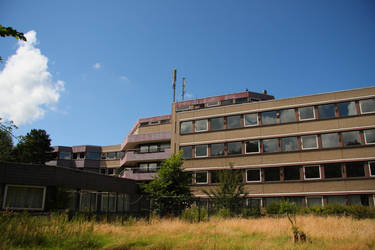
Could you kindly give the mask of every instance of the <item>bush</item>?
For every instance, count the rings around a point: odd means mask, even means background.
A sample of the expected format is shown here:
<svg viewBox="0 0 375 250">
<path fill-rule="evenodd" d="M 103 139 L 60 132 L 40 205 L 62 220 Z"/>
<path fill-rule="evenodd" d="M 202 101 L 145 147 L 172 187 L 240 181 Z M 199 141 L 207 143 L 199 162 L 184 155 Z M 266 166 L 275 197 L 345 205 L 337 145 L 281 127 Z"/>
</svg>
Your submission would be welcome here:
<svg viewBox="0 0 375 250">
<path fill-rule="evenodd" d="M 275 202 L 271 202 L 271 203 L 267 205 L 266 210 L 267 214 L 274 215 L 279 214 L 280 210 L 280 204 Z"/>
<path fill-rule="evenodd" d="M 218 210 L 215 215 L 218 217 L 224 218 L 228 218 L 231 217 L 231 210 L 228 208 L 222 208 Z"/>
<path fill-rule="evenodd" d="M 207 208 L 200 208 L 200 211 L 199 208 L 194 203 L 192 206 L 183 210 L 181 216 L 182 219 L 190 222 L 191 223 L 196 223 L 202 221 L 207 221 L 208 219 L 208 213 Z"/>
<path fill-rule="evenodd" d="M 257 217 L 261 216 L 261 212 L 260 208 L 254 207 L 250 207 L 252 208 L 243 208 L 241 211 L 241 215 L 246 218 L 247 217 Z"/>
<path fill-rule="evenodd" d="M 351 205 L 351 206 L 336 204 L 328 204 L 327 206 L 321 207 L 322 206 L 307 207 L 300 210 L 300 213 L 303 214 L 325 215 L 348 216 L 351 216 L 358 219 L 367 218 L 375 218 L 375 209 L 373 208 L 368 207 L 359 205 Z"/>
</svg>

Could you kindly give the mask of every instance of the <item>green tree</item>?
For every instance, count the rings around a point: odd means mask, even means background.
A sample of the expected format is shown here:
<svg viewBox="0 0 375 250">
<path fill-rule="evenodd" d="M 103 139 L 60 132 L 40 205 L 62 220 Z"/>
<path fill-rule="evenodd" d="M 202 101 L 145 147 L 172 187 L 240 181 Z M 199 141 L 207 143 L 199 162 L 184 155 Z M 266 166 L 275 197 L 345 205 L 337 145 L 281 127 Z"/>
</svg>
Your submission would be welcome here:
<svg viewBox="0 0 375 250">
<path fill-rule="evenodd" d="M 51 157 L 51 153 L 53 149 L 50 145 L 51 140 L 45 130 L 39 129 L 33 129 L 25 136 L 21 136 L 20 142 L 16 146 L 13 151 L 14 158 L 16 162 L 30 163 L 43 164 L 48 161 L 52 159 Z"/>
<path fill-rule="evenodd" d="M 296 243 L 300 241 L 306 241 L 306 235 L 302 230 L 301 231 L 297 225 L 296 215 L 298 208 L 296 204 L 288 201 L 281 201 L 280 204 L 279 214 L 285 214 L 287 217 L 291 225 L 293 236 L 293 241 Z"/>
<path fill-rule="evenodd" d="M 222 209 L 228 210 L 229 214 L 233 214 L 235 208 L 239 209 L 242 205 L 243 200 L 242 196 L 246 196 L 246 193 L 244 191 L 244 186 L 242 174 L 240 170 L 233 169 L 233 166 L 230 162 L 230 168 L 228 169 L 218 171 L 219 187 L 209 190 L 203 190 L 204 193 L 209 196 L 210 199 L 216 204 L 217 208 Z"/>
<path fill-rule="evenodd" d="M 10 135 L 10 134 L 3 130 L 0 130 L 0 161 L 11 161 L 12 159 L 11 155 L 13 147 L 13 141 L 11 136 Z"/>
<path fill-rule="evenodd" d="M 167 213 L 180 212 L 184 209 L 187 201 L 191 195 L 190 190 L 188 185 L 191 183 L 191 179 L 188 173 L 185 172 L 184 173 L 182 167 L 183 162 L 181 150 L 178 154 L 174 154 L 163 162 L 160 169 L 157 171 L 155 179 L 147 184 L 143 184 L 142 187 L 144 192 L 150 195 L 154 203 L 154 209 L 158 210 L 159 214 L 163 215 Z"/>
<path fill-rule="evenodd" d="M 5 27 L 1 25 L 0 26 L 0 36 L 3 37 L 11 36 L 17 39 L 20 39 L 24 41 L 27 41 L 26 38 L 23 33 L 19 32 L 11 27 Z M 0 61 L 2 61 L 2 59 L 0 56 Z"/>
</svg>

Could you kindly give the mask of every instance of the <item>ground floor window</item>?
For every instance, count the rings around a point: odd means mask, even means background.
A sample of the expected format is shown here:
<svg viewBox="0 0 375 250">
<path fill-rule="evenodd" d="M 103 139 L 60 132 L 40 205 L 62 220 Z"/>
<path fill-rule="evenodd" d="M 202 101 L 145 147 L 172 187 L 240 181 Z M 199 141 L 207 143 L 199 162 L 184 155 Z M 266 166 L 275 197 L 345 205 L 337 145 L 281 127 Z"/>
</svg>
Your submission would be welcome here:
<svg viewBox="0 0 375 250">
<path fill-rule="evenodd" d="M 116 212 L 116 194 L 114 193 L 102 193 L 101 206 L 101 211 L 104 212 Z"/>
<path fill-rule="evenodd" d="M 208 182 L 208 176 L 207 178 L 208 173 L 207 171 L 203 171 L 201 172 L 197 172 L 195 173 L 196 177 L 196 184 L 207 184 Z"/>
<path fill-rule="evenodd" d="M 333 204 L 346 205 L 346 197 L 344 196 L 328 196 L 326 197 L 327 203 L 328 204 Z"/>
<path fill-rule="evenodd" d="M 44 210 L 44 204 L 46 191 L 46 187 L 36 186 L 11 185 L 10 185 L 5 185 L 5 196 L 3 204 L 3 209 L 19 209 L 40 210 Z"/>
<path fill-rule="evenodd" d="M 91 212 L 92 212 L 96 211 L 97 205 L 97 193 L 92 191 L 82 191 L 80 195 L 80 211 Z"/>
<path fill-rule="evenodd" d="M 250 208 L 261 208 L 261 199 L 259 198 L 248 198 L 246 201 L 247 206 Z"/>
<path fill-rule="evenodd" d="M 322 206 L 323 202 L 322 204 L 322 197 L 306 197 L 306 204 L 308 207 L 315 206 Z"/>
</svg>

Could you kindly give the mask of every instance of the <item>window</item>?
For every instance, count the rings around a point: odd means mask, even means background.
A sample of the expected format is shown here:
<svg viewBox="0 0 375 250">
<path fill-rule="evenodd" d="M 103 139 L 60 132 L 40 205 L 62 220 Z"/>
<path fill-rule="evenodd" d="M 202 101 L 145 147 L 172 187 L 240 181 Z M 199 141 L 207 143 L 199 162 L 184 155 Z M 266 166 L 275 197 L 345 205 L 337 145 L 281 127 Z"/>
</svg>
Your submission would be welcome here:
<svg viewBox="0 0 375 250">
<path fill-rule="evenodd" d="M 149 148 L 148 145 L 143 145 L 141 146 L 140 147 L 140 153 L 145 153 L 149 152 Z"/>
<path fill-rule="evenodd" d="M 297 137 L 284 137 L 286 138 L 281 138 L 281 148 L 283 152 L 294 151 L 298 150 L 298 146 Z"/>
<path fill-rule="evenodd" d="M 364 130 L 364 135 L 366 145 L 367 144 L 374 144 L 375 142 L 375 129 L 370 129 L 372 130 Z"/>
<path fill-rule="evenodd" d="M 308 207 L 317 206 L 322 206 L 322 197 L 307 197 L 306 199 L 306 203 Z"/>
<path fill-rule="evenodd" d="M 228 145 L 228 155 L 241 154 L 242 154 L 242 142 L 230 142 L 226 145 Z"/>
<path fill-rule="evenodd" d="M 105 153 L 101 153 L 101 160 L 106 160 L 107 158 L 107 154 Z"/>
<path fill-rule="evenodd" d="M 208 120 L 206 119 L 202 120 L 196 120 L 195 123 L 195 132 L 207 131 L 208 129 Z"/>
<path fill-rule="evenodd" d="M 206 102 L 207 107 L 218 106 L 219 104 L 219 102 L 217 101 L 212 101 L 207 103 Z"/>
<path fill-rule="evenodd" d="M 304 169 L 304 175 L 305 179 L 319 179 L 321 178 L 320 171 L 320 167 L 318 166 L 305 166 Z"/>
<path fill-rule="evenodd" d="M 116 194 L 114 193 L 102 193 L 101 207 L 101 211 L 104 212 L 115 212 L 116 210 Z"/>
<path fill-rule="evenodd" d="M 257 153 L 261 152 L 260 151 L 259 144 L 259 140 L 251 140 L 253 141 L 249 141 L 245 142 L 245 146 L 246 148 L 245 150 L 246 154 Z"/>
<path fill-rule="evenodd" d="M 257 198 L 248 198 L 246 199 L 247 205 L 250 208 L 255 208 L 260 209 L 261 207 L 261 199 Z"/>
<path fill-rule="evenodd" d="M 270 168 L 266 168 L 264 169 L 264 173 L 265 181 L 280 181 L 280 168 L 278 167 L 274 167 Z"/>
<path fill-rule="evenodd" d="M 148 163 L 140 163 L 139 166 L 139 170 L 142 172 L 148 172 Z"/>
<path fill-rule="evenodd" d="M 342 171 L 341 164 L 339 163 L 335 163 L 331 164 L 324 164 L 323 166 L 324 170 L 325 178 L 341 178 L 342 176 Z"/>
<path fill-rule="evenodd" d="M 279 150 L 279 144 L 278 139 L 266 139 L 264 140 L 263 141 L 263 152 L 269 153 L 272 152 L 278 152 Z"/>
<path fill-rule="evenodd" d="M 110 168 L 106 171 L 108 171 L 108 175 L 113 175 L 114 173 L 114 169 L 112 168 Z"/>
<path fill-rule="evenodd" d="M 59 152 L 59 159 L 63 159 L 70 160 L 72 157 L 72 153 L 70 152 Z"/>
<path fill-rule="evenodd" d="M 217 171 L 212 171 L 210 172 L 211 174 L 211 182 L 212 184 L 221 182 L 219 180 L 219 172 Z"/>
<path fill-rule="evenodd" d="M 363 177 L 365 176 L 364 167 L 364 162 L 353 162 L 349 163 L 346 163 L 346 169 L 347 177 Z"/>
<path fill-rule="evenodd" d="M 339 147 L 339 138 L 338 133 L 330 133 L 328 134 L 321 134 L 322 148 L 332 148 Z"/>
<path fill-rule="evenodd" d="M 352 116 L 357 114 L 356 106 L 354 101 L 350 102 L 345 102 L 339 103 L 337 104 L 339 116 L 342 117 Z"/>
<path fill-rule="evenodd" d="M 236 98 L 235 101 L 236 104 L 244 103 L 248 102 L 248 98 L 246 97 L 242 98 Z"/>
<path fill-rule="evenodd" d="M 161 120 L 160 123 L 161 124 L 169 124 L 170 123 L 170 119 L 163 119 L 165 120 Z"/>
<path fill-rule="evenodd" d="M 107 159 L 113 159 L 111 160 L 116 159 L 116 152 L 108 152 L 107 155 Z"/>
<path fill-rule="evenodd" d="M 311 106 L 309 107 L 303 107 L 298 109 L 299 111 L 299 117 L 301 121 L 304 120 L 310 120 L 315 119 L 314 109 L 315 108 Z"/>
<path fill-rule="evenodd" d="M 206 184 L 208 183 L 208 179 L 207 175 L 208 173 L 207 171 L 203 171 L 201 172 L 197 172 L 195 173 L 196 177 L 196 184 Z"/>
<path fill-rule="evenodd" d="M 287 166 L 285 167 L 284 168 L 284 180 L 300 180 L 300 166 Z"/>
<path fill-rule="evenodd" d="M 287 109 L 283 110 L 280 110 L 280 123 L 296 122 L 294 121 L 296 121 L 295 110 L 293 109 Z"/>
<path fill-rule="evenodd" d="M 369 167 L 369 172 L 370 176 L 375 176 L 375 162 L 370 162 L 368 163 Z"/>
<path fill-rule="evenodd" d="M 224 129 L 224 118 L 222 117 L 218 117 L 220 118 L 214 118 L 210 119 L 210 130 L 220 130 Z"/>
<path fill-rule="evenodd" d="M 81 195 L 80 200 L 80 208 L 79 206 L 80 211 L 91 212 L 92 212 L 96 211 L 97 207 L 97 194 L 96 192 L 88 191 L 83 191 L 79 194 Z"/>
<path fill-rule="evenodd" d="M 183 134 L 192 133 L 192 127 L 193 123 L 192 121 L 188 121 L 186 122 L 181 122 L 180 125 L 180 134 Z"/>
<path fill-rule="evenodd" d="M 302 149 L 313 149 L 318 148 L 317 141 L 317 136 L 315 135 L 310 135 L 306 136 L 302 136 L 301 138 L 302 144 Z"/>
<path fill-rule="evenodd" d="M 191 159 L 192 157 L 192 146 L 185 146 L 181 147 L 182 152 L 183 150 L 182 154 L 182 158 L 185 159 Z"/>
<path fill-rule="evenodd" d="M 10 185 L 9 185 L 5 185 L 5 194 L 3 206 L 3 209 L 19 209 L 40 210 L 44 210 L 44 204 L 46 189 L 45 187 L 35 186 Z"/>
<path fill-rule="evenodd" d="M 220 143 L 216 144 L 211 144 L 211 156 L 220 156 L 224 155 L 224 143 Z"/>
<path fill-rule="evenodd" d="M 277 112 L 275 111 L 269 111 L 267 112 L 263 112 L 261 113 L 262 125 L 266 125 L 275 124 L 277 123 Z"/>
<path fill-rule="evenodd" d="M 244 125 L 245 127 L 250 126 L 254 126 L 258 125 L 258 114 L 256 113 L 252 113 L 254 114 L 245 114 L 244 117 Z"/>
<path fill-rule="evenodd" d="M 346 205 L 346 197 L 344 196 L 328 196 L 326 197 L 327 201 L 327 204 L 337 204 Z"/>
<path fill-rule="evenodd" d="M 158 152 L 158 145 L 154 145 L 156 144 L 152 145 L 149 145 L 149 152 L 151 153 Z"/>
<path fill-rule="evenodd" d="M 208 155 L 207 151 L 208 145 L 196 145 L 195 148 L 195 157 L 207 157 Z"/>
<path fill-rule="evenodd" d="M 358 204 L 357 205 L 369 206 L 369 195 L 351 195 L 347 196 L 349 200 L 349 204 L 352 205 Z"/>
<path fill-rule="evenodd" d="M 234 116 L 228 116 L 227 119 L 227 127 L 228 129 L 239 128 L 241 127 L 241 117 L 240 115 L 236 115 Z"/>
<path fill-rule="evenodd" d="M 260 169 L 250 169 L 246 170 L 246 181 L 249 182 L 260 182 L 261 180 L 261 173 Z"/>
<path fill-rule="evenodd" d="M 149 163 L 148 166 L 148 171 L 151 172 L 156 172 L 156 171 L 158 168 L 158 163 Z"/>
<path fill-rule="evenodd" d="M 119 159 L 122 159 L 124 157 L 125 153 L 124 151 L 120 151 L 119 153 L 118 151 L 118 155 Z"/>
<path fill-rule="evenodd" d="M 325 104 L 323 105 L 319 105 L 318 108 L 318 113 L 319 119 L 335 118 L 335 108 L 334 104 Z"/>
<path fill-rule="evenodd" d="M 99 160 L 99 152 L 87 152 L 86 157 L 86 159 L 95 160 Z"/>
<path fill-rule="evenodd" d="M 342 136 L 343 146 L 347 146 L 360 145 L 361 143 L 361 141 L 359 131 L 351 131 L 349 132 L 342 132 Z"/>
<path fill-rule="evenodd" d="M 164 152 L 165 150 L 170 148 L 170 143 L 162 143 L 160 146 L 160 151 Z"/>
<path fill-rule="evenodd" d="M 360 107 L 361 112 L 362 114 L 371 113 L 375 112 L 375 99 L 368 99 L 366 100 L 361 100 L 359 101 Z"/>
<path fill-rule="evenodd" d="M 227 99 L 229 100 L 225 100 L 221 101 L 221 105 L 228 105 L 233 104 L 233 99 Z"/>
</svg>

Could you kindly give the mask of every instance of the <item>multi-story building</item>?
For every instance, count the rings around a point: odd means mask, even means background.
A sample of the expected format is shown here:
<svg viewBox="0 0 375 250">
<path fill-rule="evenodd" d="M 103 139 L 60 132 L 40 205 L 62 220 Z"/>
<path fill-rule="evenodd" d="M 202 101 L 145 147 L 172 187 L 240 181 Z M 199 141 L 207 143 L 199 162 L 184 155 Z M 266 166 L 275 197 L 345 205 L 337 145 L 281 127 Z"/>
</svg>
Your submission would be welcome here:
<svg viewBox="0 0 375 250">
<path fill-rule="evenodd" d="M 57 160 L 52 164 L 80 168 L 97 171 L 104 174 L 117 174 L 123 177 L 141 181 L 148 181 L 152 179 L 161 162 L 171 154 L 182 150 L 185 161 L 183 168 L 192 175 L 191 189 L 196 197 L 205 197 L 203 190 L 215 188 L 218 182 L 217 171 L 232 167 L 243 174 L 243 180 L 250 204 L 263 206 L 286 197 L 302 205 L 327 204 L 332 203 L 374 205 L 375 199 L 375 87 L 281 99 L 275 99 L 265 91 L 261 94 L 247 91 L 239 93 L 173 103 L 171 115 L 139 119 L 121 145 L 102 147 L 87 146 L 71 147 L 55 147 L 58 154 Z"/>
</svg>

